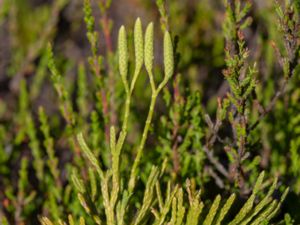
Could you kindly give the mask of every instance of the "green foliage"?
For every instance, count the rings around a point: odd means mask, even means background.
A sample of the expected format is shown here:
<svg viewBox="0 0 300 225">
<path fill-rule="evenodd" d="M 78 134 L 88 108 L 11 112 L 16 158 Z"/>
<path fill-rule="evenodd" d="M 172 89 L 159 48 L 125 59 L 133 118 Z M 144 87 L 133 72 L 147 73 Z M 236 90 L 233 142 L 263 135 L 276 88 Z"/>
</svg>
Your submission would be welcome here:
<svg viewBox="0 0 300 225">
<path fill-rule="evenodd" d="M 52 1 L 4 0 L 0 5 L 0 48 L 0 83 L 0 224 L 80 224 L 137 225 L 142 224 L 167 225 L 220 225 L 297 224 L 300 220 L 298 211 L 300 195 L 300 157 L 299 76 L 300 38 L 299 1 L 274 2 L 270 0 L 262 1 L 218 0 L 184 1 L 136 1 L 86 0 L 82 2 L 63 0 Z M 140 15 L 134 22 L 128 10 L 133 6 Z M 144 17 L 155 21 L 143 26 Z M 115 25 L 121 25 L 118 31 Z"/>
<path fill-rule="evenodd" d="M 152 219 L 147 218 L 148 221 L 153 221 L 152 224 L 162 224 L 166 223 L 177 224 L 199 224 L 200 220 L 202 225 L 220 224 L 225 220 L 227 224 L 255 224 L 268 223 L 273 218 L 282 202 L 285 198 L 288 190 L 285 191 L 281 198 L 280 202 L 275 201 L 271 196 L 275 190 L 278 181 L 275 179 L 266 196 L 256 204 L 253 203 L 257 197 L 258 192 L 262 190 L 264 175 L 263 171 L 258 178 L 251 195 L 233 218 L 234 219 L 226 219 L 226 216 L 234 202 L 237 195 L 233 194 L 222 203 L 220 194 L 216 197 L 210 207 L 203 203 L 200 198 L 201 192 L 192 189 L 189 179 L 186 184 L 186 190 L 188 194 L 188 204 L 183 204 L 183 189 L 176 186 L 172 188 L 169 182 L 166 192 L 162 195 L 160 184 L 158 180 L 162 172 L 156 167 L 152 167 L 146 186 L 142 204 L 131 223 L 129 218 L 120 217 L 120 215 L 124 216 L 123 207 L 117 207 L 116 217 L 113 216 L 113 212 L 114 206 L 110 205 L 114 195 L 110 195 L 112 199 L 106 199 L 107 195 L 107 187 L 102 187 L 103 197 L 103 205 L 104 203 L 107 224 L 122 224 L 129 219 L 128 224 L 143 224 L 145 217 L 149 212 L 149 207 L 152 206 Z M 79 192 L 84 194 L 85 190 L 84 186 L 80 180 L 78 180 L 74 174 L 74 183 Z M 88 206 L 86 205 L 87 201 L 82 198 L 83 206 L 86 210 L 94 219 L 96 224 L 100 224 L 100 218 L 92 215 Z M 42 224 L 46 225 L 50 223 L 46 217 L 41 219 Z M 100 186 L 107 185 L 107 178 L 100 178 L 104 179 Z M 154 193 L 156 193 L 158 204 L 154 200 Z M 114 192 L 114 188 L 118 188 L 116 185 L 111 192 Z M 113 218 L 117 218 L 116 222 Z M 158 208 L 156 209 L 156 204 Z"/>
</svg>

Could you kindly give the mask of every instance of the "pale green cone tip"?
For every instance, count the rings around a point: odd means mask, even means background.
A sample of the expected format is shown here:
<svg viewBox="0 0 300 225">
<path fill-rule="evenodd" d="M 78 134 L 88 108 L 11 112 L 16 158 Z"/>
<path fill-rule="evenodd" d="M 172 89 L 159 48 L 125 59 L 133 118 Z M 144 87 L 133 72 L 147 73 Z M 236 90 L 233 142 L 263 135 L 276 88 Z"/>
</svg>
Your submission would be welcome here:
<svg viewBox="0 0 300 225">
<path fill-rule="evenodd" d="M 145 49 L 144 54 L 145 54 L 144 58 L 145 62 L 145 66 L 148 73 L 150 73 L 152 72 L 153 64 L 154 52 L 153 54 L 154 49 L 153 45 L 153 23 L 151 22 L 147 27 L 145 35 Z"/>
<path fill-rule="evenodd" d="M 119 29 L 118 44 L 119 62 L 119 70 L 122 77 L 126 78 L 128 71 L 128 57 L 127 42 L 127 38 L 126 31 L 124 26 L 121 26 L 120 31 Z"/>
<path fill-rule="evenodd" d="M 144 58 L 143 60 L 144 54 L 144 49 L 142 25 L 140 18 L 138 18 L 135 23 L 134 30 L 134 42 L 135 52 L 135 56 L 136 72 L 138 72 L 140 71 L 143 64 Z"/>
<path fill-rule="evenodd" d="M 165 78 L 168 79 L 173 75 L 174 71 L 174 58 L 173 47 L 171 37 L 169 32 L 167 30 L 164 35 L 164 60 L 165 74 Z"/>
</svg>

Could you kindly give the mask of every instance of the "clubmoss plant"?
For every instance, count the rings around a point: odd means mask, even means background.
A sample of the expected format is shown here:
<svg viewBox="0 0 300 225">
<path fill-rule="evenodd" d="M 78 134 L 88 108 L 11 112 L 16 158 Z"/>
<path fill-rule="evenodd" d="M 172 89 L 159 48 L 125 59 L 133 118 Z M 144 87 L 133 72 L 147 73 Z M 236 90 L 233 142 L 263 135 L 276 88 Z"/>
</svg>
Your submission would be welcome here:
<svg viewBox="0 0 300 225">
<path fill-rule="evenodd" d="M 192 1 L 147 1 L 129 0 L 119 1 L 103 0 L 67 1 L 5 0 L 0 3 L 0 224 L 24 224 L 63 225 L 68 224 L 149 225 L 219 225 L 298 224 L 300 220 L 298 209 L 300 196 L 299 115 L 300 86 L 299 71 L 299 28 L 299 0 L 273 1 L 210 0 Z M 143 27 L 143 18 L 150 18 L 154 21 Z"/>
<path fill-rule="evenodd" d="M 126 31 L 124 26 L 120 27 L 118 43 L 119 70 L 126 94 L 125 110 L 122 128 L 117 139 L 116 129 L 112 126 L 110 130 L 110 144 L 111 166 L 107 169 L 103 168 L 94 154 L 87 144 L 81 132 L 77 136 L 77 140 L 81 148 L 82 153 L 88 160 L 93 169 L 87 183 L 74 172 L 72 175 L 72 181 L 78 193 L 78 199 L 82 206 L 95 224 L 100 224 L 104 222 L 109 225 L 118 224 L 143 224 L 146 220 L 158 225 L 169 222 L 173 224 L 198 224 L 200 220 L 205 225 L 213 224 L 215 220 L 217 225 L 222 222 L 233 203 L 235 195 L 231 195 L 226 202 L 223 208 L 219 210 L 221 199 L 220 195 L 217 196 L 211 205 L 209 210 L 205 216 L 200 217 L 204 204 L 200 199 L 200 191 L 196 191 L 188 179 L 186 186 L 190 205 L 186 207 L 183 203 L 183 189 L 172 185 L 170 181 L 167 184 L 167 189 L 165 193 L 161 191 L 160 179 L 163 175 L 165 162 L 162 169 L 152 166 L 144 191 L 144 196 L 140 207 L 135 210 L 134 216 L 130 219 L 128 210 L 132 210 L 132 199 L 135 189 L 140 161 L 144 153 L 144 147 L 148 134 L 153 115 L 156 100 L 160 92 L 172 76 L 174 72 L 174 62 L 173 49 L 171 37 L 168 31 L 165 32 L 164 39 L 164 57 L 165 75 L 158 87 L 155 83 L 153 75 L 153 25 L 151 22 L 147 27 L 145 35 L 145 46 L 143 49 L 141 21 L 137 19 L 134 32 L 135 52 L 136 57 L 143 55 L 146 69 L 149 77 L 152 93 L 149 110 L 140 142 L 137 148 L 137 152 L 131 168 L 129 177 L 121 179 L 120 172 L 122 149 L 126 139 L 128 118 L 130 114 L 130 102 L 136 79 L 141 70 L 142 60 L 135 60 L 136 64 L 135 71 L 131 82 L 129 82 L 128 75 L 128 53 Z M 247 224 L 252 221 L 252 224 L 258 224 L 263 221 L 267 222 L 275 215 L 282 201 L 278 202 L 270 197 L 276 188 L 277 180 L 274 181 L 267 195 L 254 207 L 254 202 L 257 194 L 262 188 L 264 173 L 261 173 L 256 183 L 251 196 L 229 224 Z M 98 191 L 101 192 L 101 209 L 105 212 L 101 213 L 95 204 L 96 202 L 95 197 Z M 40 220 L 42 224 L 52 224 L 48 218 L 44 217 Z M 69 222 L 71 225 L 74 217 L 69 217 Z M 150 220 L 150 208 L 154 218 Z M 100 185 L 100 190 L 96 190 L 98 181 Z M 283 195 L 282 200 L 286 197 L 287 189 Z M 156 204 L 158 205 L 158 209 L 155 209 Z M 154 195 L 158 200 L 156 203 Z M 85 220 L 80 217 L 80 221 Z M 90 183 L 90 190 L 88 183 Z"/>
</svg>

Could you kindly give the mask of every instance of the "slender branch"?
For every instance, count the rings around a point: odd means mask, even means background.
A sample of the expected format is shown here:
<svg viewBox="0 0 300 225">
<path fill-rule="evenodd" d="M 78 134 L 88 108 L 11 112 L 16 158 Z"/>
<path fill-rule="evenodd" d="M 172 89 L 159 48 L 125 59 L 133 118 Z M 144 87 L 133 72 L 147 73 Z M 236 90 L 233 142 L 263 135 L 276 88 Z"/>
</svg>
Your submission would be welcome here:
<svg viewBox="0 0 300 225">
<path fill-rule="evenodd" d="M 227 178 L 229 178 L 229 174 L 228 172 L 222 164 L 217 160 L 213 154 L 213 151 L 210 150 L 206 147 L 208 146 L 204 146 L 203 148 L 209 160 L 215 167 L 219 172 Z"/>
<path fill-rule="evenodd" d="M 275 94 L 267 107 L 255 122 L 248 128 L 248 132 L 253 130 L 259 125 L 260 121 L 262 121 L 266 115 L 270 113 L 278 100 L 285 92 L 285 90 L 289 80 L 287 79 L 285 79 L 281 87 L 280 88 Z"/>
<path fill-rule="evenodd" d="M 263 112 L 255 122 L 249 127 L 248 131 L 251 131 L 255 129 L 259 124 L 261 120 L 271 112 L 276 103 L 277 103 L 278 99 L 282 97 L 286 90 L 286 88 L 298 64 L 299 55 L 300 49 L 300 44 L 297 49 L 295 51 L 295 56 L 294 56 L 292 61 L 290 64 L 290 68 L 288 72 L 288 74 L 285 78 L 281 86 L 277 92 L 275 94 L 269 104 Z"/>
<path fill-rule="evenodd" d="M 152 119 L 154 111 L 154 109 L 156 101 L 158 95 L 158 91 L 156 91 L 152 93 L 151 101 L 147 118 L 143 132 L 141 141 L 138 147 L 137 154 L 137 155 L 134 161 L 133 168 L 132 166 L 129 182 L 129 193 L 133 193 L 132 192 L 135 186 L 135 184 L 137 168 L 140 162 L 143 150 L 147 137 Z"/>
</svg>

